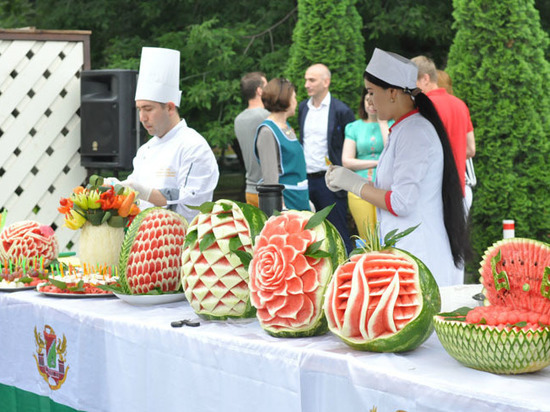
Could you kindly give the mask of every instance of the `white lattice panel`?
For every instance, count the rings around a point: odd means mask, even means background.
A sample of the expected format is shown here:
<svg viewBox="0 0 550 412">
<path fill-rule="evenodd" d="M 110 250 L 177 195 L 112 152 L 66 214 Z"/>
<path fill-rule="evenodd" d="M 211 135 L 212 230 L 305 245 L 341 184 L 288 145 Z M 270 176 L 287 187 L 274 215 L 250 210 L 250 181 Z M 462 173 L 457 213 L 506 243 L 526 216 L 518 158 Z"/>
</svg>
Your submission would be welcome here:
<svg viewBox="0 0 550 412">
<path fill-rule="evenodd" d="M 75 249 L 79 233 L 63 227 L 63 217 L 57 210 L 60 198 L 68 196 L 74 187 L 83 183 L 86 177 L 86 170 L 80 164 L 80 118 L 78 114 L 80 106 L 80 75 L 83 65 L 84 54 L 82 41 L 0 40 L 0 207 L 8 211 L 7 224 L 22 220 L 33 220 L 52 226 L 56 232 L 62 251 Z"/>
</svg>

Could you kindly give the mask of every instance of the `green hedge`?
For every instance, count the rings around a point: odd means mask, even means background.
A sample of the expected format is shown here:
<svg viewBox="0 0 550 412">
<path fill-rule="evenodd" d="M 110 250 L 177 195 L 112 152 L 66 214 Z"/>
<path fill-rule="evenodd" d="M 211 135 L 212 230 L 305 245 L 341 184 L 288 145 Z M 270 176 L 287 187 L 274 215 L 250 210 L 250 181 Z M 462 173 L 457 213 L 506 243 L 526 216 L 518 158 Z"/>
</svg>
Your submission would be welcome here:
<svg viewBox="0 0 550 412">
<path fill-rule="evenodd" d="M 286 74 L 297 87 L 298 102 L 308 97 L 304 87 L 304 75 L 307 68 L 311 65 L 317 63 L 323 63 L 331 70 L 332 76 L 330 91 L 333 96 L 340 99 L 350 106 L 354 111 L 360 98 L 365 62 L 363 45 L 364 41 L 361 33 L 362 25 L 362 20 L 355 7 L 356 0 L 327 1 L 307 0 L 298 0 L 298 19 L 293 34 L 293 43 L 290 49 L 290 55 Z"/>
<path fill-rule="evenodd" d="M 475 189 L 472 209 L 473 241 L 476 257 L 471 266 L 475 269 L 484 250 L 502 236 L 502 219 L 513 219 L 516 223 L 516 236 L 537 239 L 548 243 L 550 232 L 550 169 L 548 164 L 550 157 L 550 64 L 545 58 L 549 43 L 548 35 L 542 30 L 539 14 L 532 0 L 453 0 L 456 36 L 450 49 L 447 69 L 453 80 L 453 87 L 457 96 L 463 99 L 469 106 L 476 136 L 477 151 L 474 161 L 478 183 Z"/>
</svg>

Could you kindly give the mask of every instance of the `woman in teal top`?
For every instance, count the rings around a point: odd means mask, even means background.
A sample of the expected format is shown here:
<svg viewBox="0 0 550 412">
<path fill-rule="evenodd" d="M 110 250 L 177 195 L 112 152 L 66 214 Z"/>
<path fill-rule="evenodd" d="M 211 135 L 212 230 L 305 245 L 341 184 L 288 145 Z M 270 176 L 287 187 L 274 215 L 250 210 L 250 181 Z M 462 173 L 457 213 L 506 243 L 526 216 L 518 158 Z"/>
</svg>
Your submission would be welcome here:
<svg viewBox="0 0 550 412">
<path fill-rule="evenodd" d="M 295 133 L 286 120 L 295 114 L 297 103 L 294 85 L 285 79 L 277 78 L 272 80 L 263 88 L 262 99 L 265 108 L 271 112 L 267 119 L 258 126 L 254 143 L 254 150 L 261 167 L 263 179 L 260 183 L 269 184 L 284 184 L 283 197 L 285 209 L 310 210 L 308 184 L 305 159 L 302 146 L 297 139 Z"/>
<path fill-rule="evenodd" d="M 378 164 L 378 160 L 386 142 L 389 130 L 387 121 L 378 121 L 372 102 L 372 93 L 363 88 L 358 112 L 360 119 L 347 125 L 345 131 L 345 138 L 342 155 L 342 162 L 343 166 L 354 171 L 374 184 L 376 176 L 376 168 Z M 374 229 L 376 221 L 376 207 L 348 191 L 348 204 L 361 238 L 365 239 L 367 228 Z"/>
</svg>

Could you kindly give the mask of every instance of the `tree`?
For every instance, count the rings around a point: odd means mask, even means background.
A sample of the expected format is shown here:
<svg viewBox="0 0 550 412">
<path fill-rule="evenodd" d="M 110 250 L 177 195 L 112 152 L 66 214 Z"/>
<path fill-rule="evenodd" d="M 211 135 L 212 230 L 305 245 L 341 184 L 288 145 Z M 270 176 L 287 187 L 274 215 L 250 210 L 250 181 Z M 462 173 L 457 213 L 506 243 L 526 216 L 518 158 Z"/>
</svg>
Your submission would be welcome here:
<svg viewBox="0 0 550 412">
<path fill-rule="evenodd" d="M 547 163 L 550 158 L 550 63 L 544 58 L 549 42 L 548 35 L 542 30 L 539 15 L 532 0 L 454 0 L 454 12 L 456 36 L 450 50 L 447 70 L 453 79 L 453 87 L 457 95 L 468 104 L 475 130 L 477 152 L 474 160 L 478 179 L 471 211 L 473 219 L 473 243 L 477 257 L 491 244 L 502 237 L 502 219 L 516 220 L 516 236 L 534 238 L 548 242 L 550 233 L 550 170 Z"/>
<path fill-rule="evenodd" d="M 342 100 L 352 107 L 356 106 L 360 96 L 360 92 L 363 82 L 363 73 L 365 66 L 363 39 L 361 35 L 362 21 L 355 7 L 355 0 L 346 0 L 336 1 L 298 0 L 298 21 L 294 30 L 287 71 L 288 78 L 297 86 L 298 102 L 307 97 L 303 87 L 305 70 L 311 65 L 317 63 L 322 63 L 328 66 L 332 73 L 331 92 L 334 96 Z"/>
<path fill-rule="evenodd" d="M 371 0 L 358 2 L 357 8 L 364 21 L 364 25 L 362 33 L 365 40 L 365 49 L 367 58 L 371 56 L 375 47 L 388 51 L 394 52 L 409 58 L 419 55 L 426 55 L 432 58 L 438 66 L 444 66 L 449 48 L 454 35 L 452 28 L 452 0 Z"/>
</svg>

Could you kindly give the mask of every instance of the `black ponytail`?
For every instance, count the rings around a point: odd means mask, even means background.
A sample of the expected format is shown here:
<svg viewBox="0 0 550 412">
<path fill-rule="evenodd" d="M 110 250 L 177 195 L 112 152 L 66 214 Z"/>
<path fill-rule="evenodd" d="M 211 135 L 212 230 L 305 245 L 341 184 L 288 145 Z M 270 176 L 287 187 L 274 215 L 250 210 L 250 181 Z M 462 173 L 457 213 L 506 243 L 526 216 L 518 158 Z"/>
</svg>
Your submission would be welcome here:
<svg viewBox="0 0 550 412">
<path fill-rule="evenodd" d="M 450 143 L 446 131 L 440 118 L 431 100 L 422 92 L 416 93 L 416 89 L 413 93 L 415 95 L 414 100 L 420 114 L 426 118 L 434 127 L 439 137 L 443 151 L 443 175 L 442 192 L 444 223 L 449 240 L 455 266 L 459 269 L 470 258 L 471 252 L 466 214 L 464 206 L 463 193 Z M 403 90 L 403 88 L 391 85 L 365 72 L 364 76 L 367 81 L 385 89 L 392 88 Z"/>
</svg>

